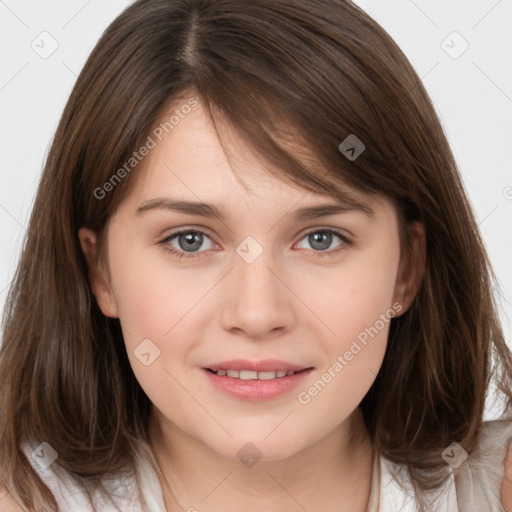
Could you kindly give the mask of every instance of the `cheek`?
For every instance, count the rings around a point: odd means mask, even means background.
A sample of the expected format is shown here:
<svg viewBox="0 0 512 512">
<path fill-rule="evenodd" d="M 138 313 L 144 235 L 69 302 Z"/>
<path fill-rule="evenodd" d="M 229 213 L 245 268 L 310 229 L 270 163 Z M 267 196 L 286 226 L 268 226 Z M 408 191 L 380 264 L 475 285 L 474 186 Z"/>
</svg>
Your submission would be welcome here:
<svg viewBox="0 0 512 512">
<path fill-rule="evenodd" d="M 346 342 L 357 336 L 361 332 L 372 326 L 385 314 L 389 311 L 393 303 L 394 288 L 399 260 L 398 242 L 396 247 L 390 244 L 383 244 L 378 250 L 354 252 L 339 268 L 335 273 L 331 271 L 322 281 L 323 285 L 319 286 L 318 280 L 315 287 L 313 282 L 304 283 L 304 289 L 310 289 L 308 295 L 315 306 L 318 315 L 330 329 L 333 338 L 338 347 L 342 348 Z M 380 321 L 377 326 L 382 328 Z M 312 295 L 311 290 L 317 290 Z"/>
<path fill-rule="evenodd" d="M 190 321 L 194 318 L 195 310 L 200 308 L 194 307 L 212 285 L 190 272 L 180 271 L 167 264 L 164 249 L 157 259 L 153 256 L 160 251 L 134 250 L 127 252 L 126 247 L 130 244 L 120 245 L 112 250 L 111 272 L 127 353 L 136 378 L 153 403 L 163 405 L 172 399 L 177 407 L 187 407 L 186 397 L 172 377 L 185 384 L 188 377 L 184 369 L 188 354 L 198 342 L 190 335 Z"/>
<path fill-rule="evenodd" d="M 322 365 L 310 383 L 311 395 L 307 389 L 302 404 L 318 394 L 315 407 L 327 407 L 331 403 L 344 404 L 338 412 L 341 417 L 355 408 L 370 388 L 380 368 L 386 350 L 390 321 L 402 308 L 393 306 L 394 287 L 399 261 L 399 247 L 397 239 L 394 244 L 382 242 L 374 247 L 375 250 L 354 252 L 340 267 L 336 274 L 331 273 L 322 290 L 311 283 L 305 283 L 310 289 L 319 291 L 311 299 L 318 311 L 318 315 L 329 328 L 325 336 L 320 338 L 325 357 L 322 361 Z"/>
<path fill-rule="evenodd" d="M 209 290 L 211 283 L 205 282 L 204 275 L 177 268 L 176 263 L 169 263 L 165 249 L 152 249 L 128 253 L 129 257 L 117 257 L 118 264 L 112 267 L 113 280 L 116 284 L 115 289 L 116 300 L 118 304 L 121 321 L 128 332 L 140 337 L 162 340 L 172 336 L 175 326 L 180 327 L 179 322 L 188 320 L 188 316 L 198 302 Z M 123 253 L 122 246 L 118 252 L 119 256 Z"/>
</svg>

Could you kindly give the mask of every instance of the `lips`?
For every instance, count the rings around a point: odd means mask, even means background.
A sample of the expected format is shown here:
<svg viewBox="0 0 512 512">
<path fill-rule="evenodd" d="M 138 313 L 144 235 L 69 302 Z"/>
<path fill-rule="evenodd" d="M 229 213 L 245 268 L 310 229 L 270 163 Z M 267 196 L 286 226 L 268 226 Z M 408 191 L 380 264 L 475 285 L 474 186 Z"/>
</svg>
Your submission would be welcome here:
<svg viewBox="0 0 512 512">
<path fill-rule="evenodd" d="M 268 360 L 254 361 L 238 359 L 236 360 L 230 360 L 208 365 L 207 369 L 215 373 L 220 370 L 242 372 L 240 371 L 257 372 L 285 372 L 284 377 L 289 371 L 298 372 L 311 367 L 303 366 L 280 360 L 270 359 Z"/>
<path fill-rule="evenodd" d="M 272 360 L 260 361 L 235 360 L 216 363 L 207 368 L 202 368 L 202 372 L 215 389 L 232 398 L 253 402 L 272 399 L 286 394 L 301 384 L 314 371 L 314 367 L 306 367 L 283 361 Z"/>
<path fill-rule="evenodd" d="M 277 378 L 280 378 L 298 373 L 292 370 L 288 371 L 281 370 L 260 372 L 249 370 L 230 370 L 220 369 L 215 372 L 209 370 L 219 376 L 226 376 L 232 378 L 244 380 L 269 380 Z"/>
</svg>

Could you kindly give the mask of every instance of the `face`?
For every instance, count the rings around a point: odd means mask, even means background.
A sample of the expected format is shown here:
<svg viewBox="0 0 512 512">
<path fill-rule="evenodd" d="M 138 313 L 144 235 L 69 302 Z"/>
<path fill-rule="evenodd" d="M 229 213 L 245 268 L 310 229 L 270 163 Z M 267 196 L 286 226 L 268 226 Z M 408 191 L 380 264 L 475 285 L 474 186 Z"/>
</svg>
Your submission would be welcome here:
<svg viewBox="0 0 512 512">
<path fill-rule="evenodd" d="M 120 318 L 127 352 L 135 375 L 155 407 L 156 415 L 168 428 L 199 441 L 221 455 L 233 458 L 244 444 L 251 441 L 267 460 L 285 458 L 323 439 L 347 421 L 369 389 L 378 372 L 384 356 L 390 318 L 404 313 L 414 294 L 410 269 L 401 257 L 397 213 L 387 200 L 358 196 L 373 214 L 356 209 L 305 216 L 300 210 L 338 204 L 336 200 L 281 181 L 270 174 L 261 161 L 233 133 L 224 139 L 233 158 L 228 160 L 209 118 L 199 103 L 162 139 L 136 168 L 130 190 L 108 224 L 107 251 L 108 278 L 99 270 L 91 274 L 93 290 L 105 315 Z M 96 249 L 95 234 L 83 228 L 79 236 L 89 260 Z M 208 203 L 212 208 L 192 206 L 185 203 Z M 298 373 L 283 377 L 281 372 L 294 370 Z M 186 99 L 170 108 L 174 112 Z M 210 216 L 212 209 L 223 216 Z"/>
</svg>

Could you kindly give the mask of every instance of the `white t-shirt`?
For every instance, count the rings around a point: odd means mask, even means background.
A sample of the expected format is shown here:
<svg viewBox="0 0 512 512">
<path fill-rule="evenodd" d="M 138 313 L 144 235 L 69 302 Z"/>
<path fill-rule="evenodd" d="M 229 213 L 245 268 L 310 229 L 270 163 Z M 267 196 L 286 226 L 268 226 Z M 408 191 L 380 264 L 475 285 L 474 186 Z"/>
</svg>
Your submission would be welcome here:
<svg viewBox="0 0 512 512">
<path fill-rule="evenodd" d="M 479 445 L 475 451 L 462 463 L 463 456 L 451 464 L 452 470 L 450 476 L 445 485 L 432 499 L 430 509 L 440 512 L 504 512 L 500 499 L 500 489 L 504 474 L 504 463 L 509 444 L 512 440 L 512 420 L 484 422 Z M 388 460 L 375 456 L 370 497 L 367 512 L 416 512 L 417 508 L 412 485 L 404 468 L 394 464 Z M 55 463 L 46 468 L 39 465 L 31 455 L 40 443 L 31 442 L 23 444 L 23 449 L 29 461 L 44 482 L 52 492 L 62 512 L 91 512 L 92 510 L 85 497 L 65 472 Z M 108 482 L 117 506 L 124 512 L 142 512 L 140 501 L 134 478 L 124 477 Z M 142 479 L 142 491 L 151 512 L 166 512 L 159 480 L 152 466 L 141 457 L 139 463 Z M 116 510 L 112 504 L 98 496 L 99 511 L 112 512 Z M 448 450 L 447 461 L 449 456 L 461 456 L 460 448 L 454 450 Z M 394 477 L 395 472 L 404 488 L 397 483 Z"/>
</svg>

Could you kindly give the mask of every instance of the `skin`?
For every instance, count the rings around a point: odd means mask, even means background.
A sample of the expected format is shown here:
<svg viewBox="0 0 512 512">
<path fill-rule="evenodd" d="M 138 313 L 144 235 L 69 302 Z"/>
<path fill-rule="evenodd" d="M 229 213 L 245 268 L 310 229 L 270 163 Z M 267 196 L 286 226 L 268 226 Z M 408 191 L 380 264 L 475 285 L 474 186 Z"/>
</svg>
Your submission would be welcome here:
<svg viewBox="0 0 512 512">
<path fill-rule="evenodd" d="M 373 208 L 373 218 L 356 210 L 304 221 L 292 219 L 296 208 L 336 202 L 333 198 L 308 191 L 269 174 L 263 162 L 241 141 L 227 123 L 223 125 L 224 140 L 232 160 L 228 159 L 209 117 L 199 103 L 139 165 L 127 195 L 107 223 L 107 253 L 103 265 L 95 233 L 84 227 L 79 232 L 80 242 L 89 263 L 91 286 L 104 315 L 120 318 L 128 355 L 135 375 L 154 405 L 150 428 L 151 442 L 165 476 L 161 483 L 167 510 L 223 511 L 228 510 L 265 511 L 291 510 L 366 511 L 371 483 L 373 450 L 358 406 L 375 379 L 385 354 L 389 323 L 307 404 L 298 403 L 297 392 L 309 389 L 350 347 L 353 340 L 397 302 L 403 315 L 412 302 L 423 271 L 421 263 L 425 237 L 420 223 L 409 227 L 413 249 L 409 258 L 401 251 L 397 215 L 389 200 L 358 196 Z M 253 402 L 226 396 L 211 386 L 202 369 L 213 363 L 233 358 L 280 359 L 315 369 L 303 385 L 275 399 Z M 221 220 L 158 209 L 137 213 L 137 209 L 148 200 L 167 197 L 219 204 L 229 213 L 229 220 Z M 189 259 L 171 254 L 164 245 L 180 250 L 179 237 L 160 243 L 179 228 L 206 231 L 201 247 Z M 235 250 L 248 235 L 262 246 L 264 252 L 251 264 L 242 259 Z M 307 233 L 337 228 L 352 242 L 350 246 L 335 235 L 323 252 Z M 133 352 L 148 337 L 160 349 L 160 356 L 146 367 Z M 262 457 L 253 467 L 245 467 L 236 454 L 248 441 L 257 447 Z M 169 113 L 186 101 L 176 100 Z"/>
</svg>

